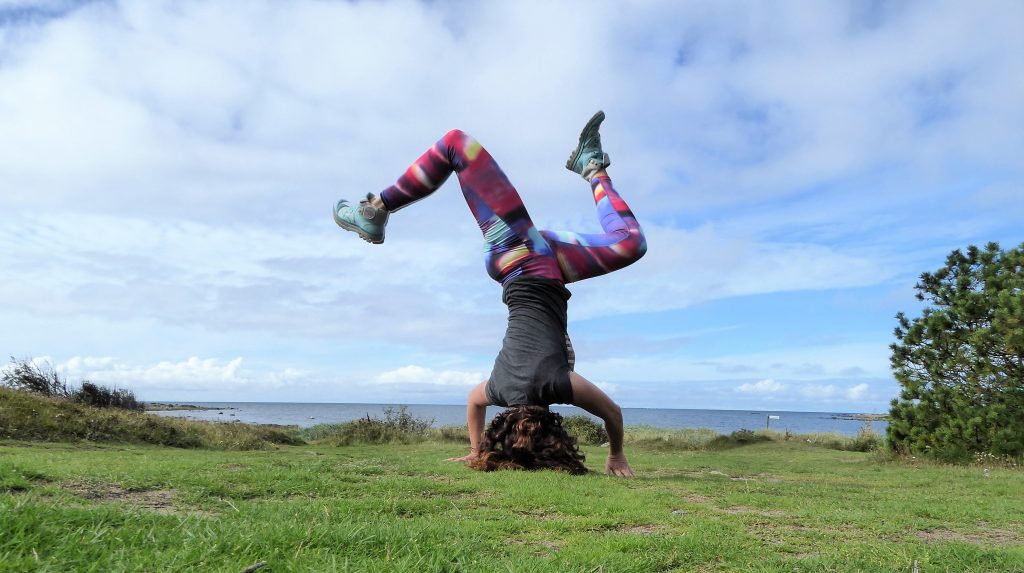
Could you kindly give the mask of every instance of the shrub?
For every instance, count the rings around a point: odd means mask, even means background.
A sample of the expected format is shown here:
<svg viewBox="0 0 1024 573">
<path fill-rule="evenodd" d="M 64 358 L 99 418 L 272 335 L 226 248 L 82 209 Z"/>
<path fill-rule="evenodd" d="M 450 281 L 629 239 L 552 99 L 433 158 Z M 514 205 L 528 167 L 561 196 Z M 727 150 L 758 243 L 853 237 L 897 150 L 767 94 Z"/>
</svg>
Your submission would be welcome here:
<svg viewBox="0 0 1024 573">
<path fill-rule="evenodd" d="M 757 432 L 747 429 L 740 429 L 727 436 L 722 435 L 715 438 L 708 444 L 708 449 L 724 449 L 768 441 L 772 441 L 772 437 L 766 432 Z"/>
<path fill-rule="evenodd" d="M 462 443 L 469 443 L 470 441 L 468 427 L 465 425 L 446 425 L 436 429 L 436 434 L 439 439 L 443 441 Z"/>
<path fill-rule="evenodd" d="M 754 431 L 747 429 L 741 429 L 731 433 L 729 437 L 730 439 L 740 445 L 768 441 L 772 440 L 769 436 L 762 434 L 755 433 Z"/>
<path fill-rule="evenodd" d="M 23 391 L 50 397 L 66 397 L 69 393 L 65 380 L 48 362 L 42 363 L 37 363 L 30 359 L 17 360 L 12 356 L 10 365 L 0 373 L 0 382 L 4 386 L 16 390 Z"/>
<path fill-rule="evenodd" d="M 140 411 L 144 410 L 144 405 L 136 400 L 133 392 L 122 389 L 112 389 L 94 384 L 88 381 L 83 381 L 80 388 L 72 392 L 69 397 L 75 401 L 97 407 L 112 407 L 130 410 Z"/>
<path fill-rule="evenodd" d="M 340 425 L 340 431 L 333 441 L 338 445 L 350 445 L 355 443 L 376 444 L 399 442 L 404 443 L 418 440 L 420 436 L 402 431 L 396 425 L 390 424 L 385 421 L 367 416 L 366 418 L 362 418 Z"/>
<path fill-rule="evenodd" d="M 881 447 L 885 440 L 876 432 L 871 428 L 870 423 L 866 423 L 861 428 L 856 436 L 852 440 L 847 450 L 851 451 L 868 452 L 873 451 Z"/>
<path fill-rule="evenodd" d="M 418 418 L 409 413 L 406 407 L 402 406 L 397 411 L 391 408 L 384 409 L 384 419 L 373 418 L 369 414 L 364 418 L 338 424 L 321 424 L 302 430 L 301 434 L 304 438 L 315 441 L 327 441 L 339 446 L 356 444 L 407 443 L 422 441 L 428 438 L 434 420 Z"/>
<path fill-rule="evenodd" d="M 407 407 L 401 406 L 397 411 L 389 407 L 383 411 L 384 417 L 383 424 L 397 429 L 398 431 L 416 436 L 424 436 L 434 423 L 434 419 L 426 419 L 418 418 L 409 413 Z"/>
<path fill-rule="evenodd" d="M 18 360 L 11 356 L 11 363 L 0 375 L 0 384 L 15 390 L 56 398 L 62 398 L 98 407 L 109 407 L 140 411 L 144 410 L 144 405 L 136 400 L 134 393 L 129 390 L 108 388 L 88 381 L 82 381 L 78 389 L 72 389 L 61 375 L 47 362 L 38 363 L 31 359 Z"/>
<path fill-rule="evenodd" d="M 600 445 L 608 442 L 609 438 L 604 424 L 595 420 L 588 416 L 579 414 L 568 415 L 562 418 L 562 425 L 567 433 L 576 438 L 577 442 L 581 444 Z"/>
</svg>

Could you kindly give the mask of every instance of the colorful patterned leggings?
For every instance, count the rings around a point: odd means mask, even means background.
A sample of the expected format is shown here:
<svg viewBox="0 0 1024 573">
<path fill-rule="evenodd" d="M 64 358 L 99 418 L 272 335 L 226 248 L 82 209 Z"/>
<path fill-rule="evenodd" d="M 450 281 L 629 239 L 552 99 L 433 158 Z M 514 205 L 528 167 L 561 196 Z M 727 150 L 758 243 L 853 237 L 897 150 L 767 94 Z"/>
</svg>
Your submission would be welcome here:
<svg viewBox="0 0 1024 573">
<path fill-rule="evenodd" d="M 568 283 L 608 273 L 633 263 L 646 253 L 645 238 L 629 207 L 615 191 L 608 176 L 593 178 L 591 185 L 604 234 L 581 234 L 536 229 L 518 193 L 489 153 L 472 137 L 457 129 L 448 133 L 411 165 L 395 184 L 380 193 L 380 198 L 389 210 L 394 211 L 431 194 L 444 183 L 453 171 L 457 173 L 465 199 L 477 221 L 485 240 L 485 263 L 489 275 L 503 284 L 521 275 L 539 276 Z"/>
</svg>

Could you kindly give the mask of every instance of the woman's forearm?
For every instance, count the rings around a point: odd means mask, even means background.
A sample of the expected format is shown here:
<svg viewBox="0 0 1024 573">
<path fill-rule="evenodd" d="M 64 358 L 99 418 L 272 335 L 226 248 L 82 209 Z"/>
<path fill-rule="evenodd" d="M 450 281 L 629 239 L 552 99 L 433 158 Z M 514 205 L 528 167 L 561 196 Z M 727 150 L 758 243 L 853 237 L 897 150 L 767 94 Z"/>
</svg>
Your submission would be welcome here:
<svg viewBox="0 0 1024 573">
<path fill-rule="evenodd" d="M 623 455 L 624 429 L 621 407 L 615 406 L 604 418 L 605 427 L 609 437 L 609 455 Z"/>
<path fill-rule="evenodd" d="M 479 455 L 480 442 L 483 430 L 484 420 L 486 412 L 486 406 L 481 406 L 471 403 L 467 405 L 467 423 L 469 434 L 472 455 Z"/>
<path fill-rule="evenodd" d="M 479 455 L 481 438 L 483 431 L 486 412 L 486 408 L 489 403 L 486 394 L 486 389 L 487 381 L 485 380 L 472 389 L 467 398 L 467 423 L 471 447 L 471 456 Z"/>
<path fill-rule="evenodd" d="M 476 458 L 480 454 L 481 440 L 488 401 L 486 397 L 486 380 L 471 390 L 467 399 L 467 424 L 469 435 L 471 451 L 468 455 L 455 458 L 448 458 L 448 461 L 469 462 Z"/>
</svg>

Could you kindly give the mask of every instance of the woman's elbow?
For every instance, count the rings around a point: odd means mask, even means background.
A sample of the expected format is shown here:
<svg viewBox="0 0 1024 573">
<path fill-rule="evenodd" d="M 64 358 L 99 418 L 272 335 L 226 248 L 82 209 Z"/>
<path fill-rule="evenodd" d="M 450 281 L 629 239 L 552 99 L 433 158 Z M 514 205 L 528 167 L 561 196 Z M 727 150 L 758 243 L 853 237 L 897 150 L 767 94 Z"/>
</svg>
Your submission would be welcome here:
<svg viewBox="0 0 1024 573">
<path fill-rule="evenodd" d="M 621 407 L 617 404 L 613 403 L 607 408 L 604 419 L 606 423 L 613 423 L 621 426 L 623 419 Z"/>
</svg>

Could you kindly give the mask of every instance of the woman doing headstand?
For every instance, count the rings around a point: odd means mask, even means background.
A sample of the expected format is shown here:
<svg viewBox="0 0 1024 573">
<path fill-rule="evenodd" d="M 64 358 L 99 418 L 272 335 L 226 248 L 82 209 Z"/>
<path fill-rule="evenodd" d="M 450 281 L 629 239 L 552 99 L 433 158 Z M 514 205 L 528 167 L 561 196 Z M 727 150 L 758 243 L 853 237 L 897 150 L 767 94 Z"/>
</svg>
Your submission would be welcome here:
<svg viewBox="0 0 1024 573">
<path fill-rule="evenodd" d="M 465 198 L 484 236 L 486 272 L 503 286 L 503 300 L 509 311 L 507 331 L 490 377 L 471 390 L 466 404 L 471 445 L 470 455 L 451 459 L 481 470 L 551 468 L 578 474 L 588 472 L 573 439 L 562 429 L 560 416 L 547 408 L 556 403 L 573 404 L 603 419 L 609 435 L 608 475 L 634 476 L 623 451 L 623 425 L 620 407 L 595 385 L 573 371 L 574 355 L 567 331 L 567 301 L 571 295 L 564 284 L 609 273 L 637 261 L 646 251 L 646 241 L 630 209 L 614 189 L 606 170 L 611 161 L 601 147 L 599 128 L 605 113 L 598 111 L 586 125 L 566 166 L 590 183 L 604 234 L 585 234 L 539 230 L 533 224 L 520 197 L 490 154 L 474 139 L 458 129 L 449 132 L 415 162 L 394 185 L 353 205 L 342 199 L 334 208 L 335 223 L 372 243 L 382 243 L 389 214 L 435 192 L 454 171 L 457 175 Z M 486 405 L 506 406 L 483 433 Z"/>
</svg>

